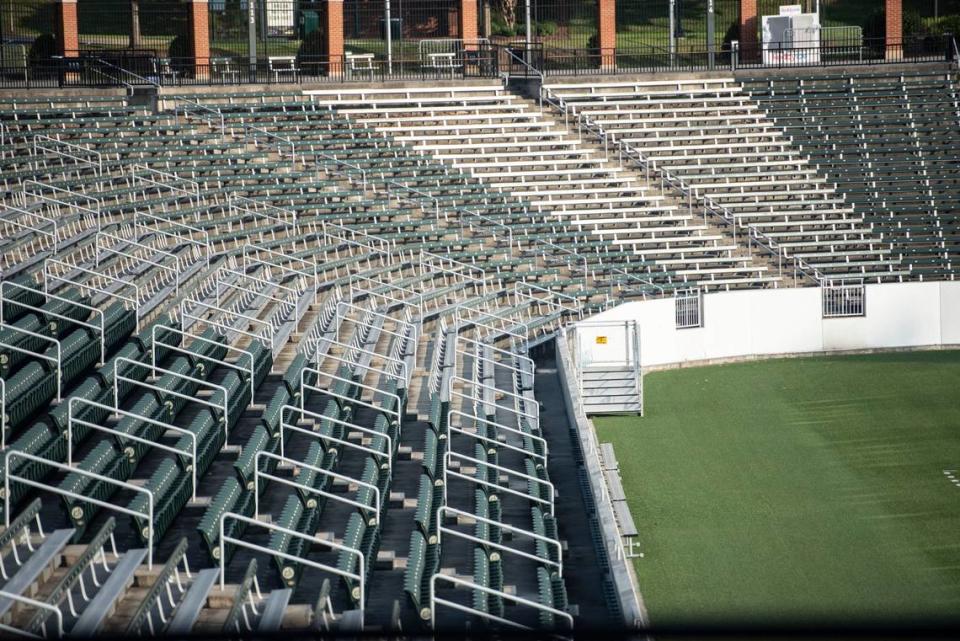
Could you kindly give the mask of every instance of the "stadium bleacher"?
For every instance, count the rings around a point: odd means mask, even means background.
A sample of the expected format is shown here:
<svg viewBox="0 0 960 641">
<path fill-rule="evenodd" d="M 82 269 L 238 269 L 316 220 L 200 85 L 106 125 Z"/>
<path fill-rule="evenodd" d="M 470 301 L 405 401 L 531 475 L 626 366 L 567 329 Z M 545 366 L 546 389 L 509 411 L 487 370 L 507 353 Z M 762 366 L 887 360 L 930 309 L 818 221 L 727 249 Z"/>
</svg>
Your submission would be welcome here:
<svg viewBox="0 0 960 641">
<path fill-rule="evenodd" d="M 825 280 L 953 279 L 957 243 L 954 129 L 939 117 L 957 115 L 956 83 L 941 76 L 773 79 L 551 83 L 544 108 L 495 82 L 427 86 L 164 90 L 155 112 L 114 94 L 30 94 L 0 101 L 0 120 L 15 152 L 0 158 L 5 194 L 0 224 L 0 350 L 5 528 L 0 533 L 0 626 L 50 635 L 268 632 L 283 629 L 405 631 L 487 629 L 518 626 L 566 633 L 577 628 L 580 609 L 603 610 L 611 627 L 623 616 L 606 568 L 595 584 L 567 580 L 578 562 L 609 568 L 589 484 L 580 476 L 584 498 L 557 493 L 554 448 L 536 390 L 535 350 L 565 324 L 628 299 L 792 284 L 782 258 Z M 651 176 L 625 148 L 682 181 L 692 198 Z M 564 532 L 586 524 L 593 544 L 570 554 Z M 731 215 L 733 229 L 704 210 L 704 202 Z"/>
<path fill-rule="evenodd" d="M 750 96 L 778 127 L 788 134 L 814 167 L 828 179 L 863 213 L 864 222 L 891 241 L 894 253 L 908 266 L 915 279 L 956 279 L 958 178 L 956 169 L 957 125 L 960 112 L 956 83 L 950 74 L 922 72 L 906 74 L 833 75 L 809 77 L 794 73 L 791 77 L 746 79 L 743 85 Z"/>
</svg>

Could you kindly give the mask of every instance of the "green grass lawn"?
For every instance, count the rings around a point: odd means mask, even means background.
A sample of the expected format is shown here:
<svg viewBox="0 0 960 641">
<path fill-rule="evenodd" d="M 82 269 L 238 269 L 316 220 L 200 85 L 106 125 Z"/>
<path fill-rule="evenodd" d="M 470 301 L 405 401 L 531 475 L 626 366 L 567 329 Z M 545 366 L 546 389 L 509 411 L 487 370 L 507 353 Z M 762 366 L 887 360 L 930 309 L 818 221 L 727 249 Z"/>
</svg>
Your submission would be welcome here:
<svg viewBox="0 0 960 641">
<path fill-rule="evenodd" d="M 658 372 L 645 377 L 646 417 L 597 418 L 599 440 L 613 442 L 645 556 L 634 563 L 652 623 L 730 622 L 783 623 L 793 620 L 854 621 L 878 617 L 904 620 L 956 615 L 960 610 L 960 486 L 952 484 L 943 471 L 960 468 L 960 351 L 786 359 Z"/>
</svg>

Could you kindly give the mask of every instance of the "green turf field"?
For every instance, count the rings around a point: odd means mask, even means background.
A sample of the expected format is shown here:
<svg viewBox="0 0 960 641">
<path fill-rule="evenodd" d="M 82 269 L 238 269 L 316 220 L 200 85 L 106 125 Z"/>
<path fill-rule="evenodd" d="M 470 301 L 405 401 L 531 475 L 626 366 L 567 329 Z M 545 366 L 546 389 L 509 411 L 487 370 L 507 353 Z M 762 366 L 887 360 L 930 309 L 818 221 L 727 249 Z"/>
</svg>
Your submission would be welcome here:
<svg viewBox="0 0 960 641">
<path fill-rule="evenodd" d="M 645 377 L 646 417 L 595 418 L 601 442 L 613 442 L 645 556 L 634 563 L 652 624 L 737 621 L 780 624 L 792 620 L 851 621 L 886 617 L 898 620 L 956 615 L 960 610 L 960 485 L 953 484 L 943 471 L 960 468 L 960 351 L 786 359 L 658 372 Z"/>
</svg>

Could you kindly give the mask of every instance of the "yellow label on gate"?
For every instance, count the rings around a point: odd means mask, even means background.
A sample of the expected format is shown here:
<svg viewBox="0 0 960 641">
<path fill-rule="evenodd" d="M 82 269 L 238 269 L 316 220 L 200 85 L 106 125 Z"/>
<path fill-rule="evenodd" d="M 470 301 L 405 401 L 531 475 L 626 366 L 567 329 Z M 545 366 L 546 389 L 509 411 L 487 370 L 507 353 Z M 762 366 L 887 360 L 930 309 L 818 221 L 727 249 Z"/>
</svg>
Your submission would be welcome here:
<svg viewBox="0 0 960 641">
<path fill-rule="evenodd" d="M 605 336 L 597 336 L 596 339 L 596 344 L 600 344 L 603 345 L 607 344 L 607 337 Z"/>
</svg>

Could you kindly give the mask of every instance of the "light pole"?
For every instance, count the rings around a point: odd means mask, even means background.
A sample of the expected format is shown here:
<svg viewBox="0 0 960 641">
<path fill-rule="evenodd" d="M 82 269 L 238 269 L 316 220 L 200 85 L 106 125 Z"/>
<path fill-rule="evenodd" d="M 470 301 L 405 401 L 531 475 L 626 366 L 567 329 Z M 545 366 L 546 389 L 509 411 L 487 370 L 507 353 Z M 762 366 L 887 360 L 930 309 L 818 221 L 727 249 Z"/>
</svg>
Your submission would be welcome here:
<svg viewBox="0 0 960 641">
<path fill-rule="evenodd" d="M 531 10 L 531 0 L 525 0 L 525 60 L 528 65 L 532 65 L 531 57 L 532 35 Z"/>
<path fill-rule="evenodd" d="M 708 0 L 707 5 L 707 38 L 708 60 L 708 67 L 713 70 L 715 63 L 715 0 Z"/>
<path fill-rule="evenodd" d="M 385 35 L 387 55 L 388 74 L 392 74 L 392 36 L 391 13 L 391 0 L 384 0 L 385 14 Z"/>
<path fill-rule="evenodd" d="M 669 48 L 670 64 L 672 68 L 675 64 L 676 42 L 676 21 L 675 6 L 676 0 L 670 0 L 669 5 Z"/>
</svg>

